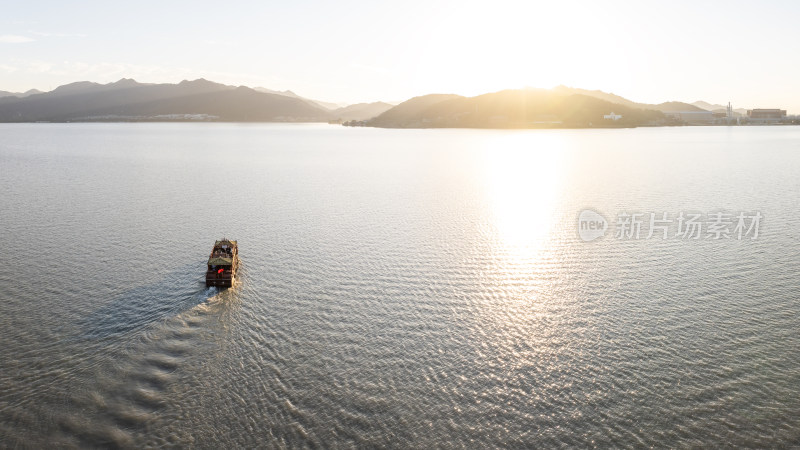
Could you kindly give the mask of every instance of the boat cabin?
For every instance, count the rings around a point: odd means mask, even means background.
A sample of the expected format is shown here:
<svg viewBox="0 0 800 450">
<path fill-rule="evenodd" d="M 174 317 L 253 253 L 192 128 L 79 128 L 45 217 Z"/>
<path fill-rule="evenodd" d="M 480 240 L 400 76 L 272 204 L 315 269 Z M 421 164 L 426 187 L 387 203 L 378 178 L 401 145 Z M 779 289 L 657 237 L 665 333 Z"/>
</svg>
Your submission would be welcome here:
<svg viewBox="0 0 800 450">
<path fill-rule="evenodd" d="M 208 260 L 206 276 L 206 286 L 230 287 L 234 283 L 238 266 L 238 247 L 237 242 L 226 239 L 222 239 L 215 242 Z"/>
</svg>

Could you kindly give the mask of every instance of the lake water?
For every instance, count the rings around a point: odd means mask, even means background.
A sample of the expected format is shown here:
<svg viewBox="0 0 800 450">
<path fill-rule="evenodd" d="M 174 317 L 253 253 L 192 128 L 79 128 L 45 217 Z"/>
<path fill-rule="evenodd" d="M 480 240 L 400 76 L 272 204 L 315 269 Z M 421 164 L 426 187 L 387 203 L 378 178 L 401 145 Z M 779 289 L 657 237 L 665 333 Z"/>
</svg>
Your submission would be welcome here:
<svg viewBox="0 0 800 450">
<path fill-rule="evenodd" d="M 4 124 L 0 126 L 0 447 L 93 447 L 194 446 L 203 448 L 260 447 L 582 447 L 787 446 L 800 442 L 800 127 L 699 127 L 602 130 L 392 130 L 316 125 L 187 124 Z M 650 213 L 718 213 L 762 215 L 756 236 L 690 239 L 647 235 Z M 205 263 L 215 238 L 238 239 L 241 258 L 240 282 L 223 292 L 203 285 Z M 587 243 L 578 235 L 577 215 L 587 207 L 602 214 L 610 225 L 606 236 Z M 615 236 L 622 214 L 645 213 L 640 239 Z"/>
</svg>

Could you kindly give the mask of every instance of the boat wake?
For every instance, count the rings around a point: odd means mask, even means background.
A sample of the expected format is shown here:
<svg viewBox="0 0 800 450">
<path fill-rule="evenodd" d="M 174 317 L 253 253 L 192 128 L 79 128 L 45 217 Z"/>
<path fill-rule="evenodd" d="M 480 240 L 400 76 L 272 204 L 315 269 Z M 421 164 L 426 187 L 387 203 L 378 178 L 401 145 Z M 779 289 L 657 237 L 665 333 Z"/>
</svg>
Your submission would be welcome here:
<svg viewBox="0 0 800 450">
<path fill-rule="evenodd" d="M 111 304 L 117 309 L 116 316 L 97 316 L 101 323 L 91 331 L 90 336 L 111 336 L 119 341 L 113 348 L 115 353 L 94 364 L 89 371 L 94 382 L 75 392 L 74 401 L 82 405 L 81 414 L 68 413 L 59 419 L 62 424 L 60 441 L 73 443 L 77 446 L 126 447 L 137 441 L 147 442 L 147 426 L 160 416 L 170 414 L 167 398 L 175 394 L 176 386 L 184 375 L 183 367 L 191 364 L 201 348 L 206 348 L 213 339 L 220 316 L 226 313 L 230 289 L 207 288 L 203 287 L 177 296 L 159 298 L 151 291 L 149 296 L 139 291 Z M 148 442 L 154 446 L 164 446 L 169 442 Z M 171 303 L 171 307 L 160 307 L 164 303 Z M 124 326 L 127 320 L 132 322 L 131 326 Z"/>
</svg>

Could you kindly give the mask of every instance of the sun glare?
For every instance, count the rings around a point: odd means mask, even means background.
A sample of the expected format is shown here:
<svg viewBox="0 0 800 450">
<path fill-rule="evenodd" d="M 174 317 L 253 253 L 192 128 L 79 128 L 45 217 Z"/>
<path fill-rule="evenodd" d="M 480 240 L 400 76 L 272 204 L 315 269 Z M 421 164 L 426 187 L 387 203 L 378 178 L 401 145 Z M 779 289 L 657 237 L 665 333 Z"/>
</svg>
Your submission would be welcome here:
<svg viewBox="0 0 800 450">
<path fill-rule="evenodd" d="M 554 218 L 556 202 L 560 188 L 560 178 L 563 155 L 560 148 L 562 144 L 558 133 L 520 132 L 507 134 L 487 143 L 491 148 L 487 148 L 485 172 L 487 177 L 487 186 L 494 228 L 500 241 L 504 244 L 508 252 L 520 256 L 533 256 L 547 240 Z"/>
</svg>

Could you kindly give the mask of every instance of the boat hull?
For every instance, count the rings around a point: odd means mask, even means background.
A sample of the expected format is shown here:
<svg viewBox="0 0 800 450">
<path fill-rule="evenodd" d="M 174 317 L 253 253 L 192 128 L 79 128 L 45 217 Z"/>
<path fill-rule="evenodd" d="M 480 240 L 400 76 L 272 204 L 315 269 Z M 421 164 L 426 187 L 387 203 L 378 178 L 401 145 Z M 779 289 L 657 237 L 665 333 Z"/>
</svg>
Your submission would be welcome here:
<svg viewBox="0 0 800 450">
<path fill-rule="evenodd" d="M 208 276 L 206 278 L 206 287 L 231 287 L 235 281 L 235 277 L 219 278 Z"/>
</svg>

